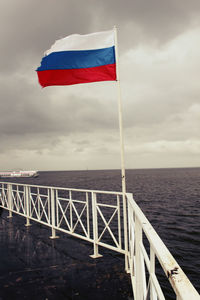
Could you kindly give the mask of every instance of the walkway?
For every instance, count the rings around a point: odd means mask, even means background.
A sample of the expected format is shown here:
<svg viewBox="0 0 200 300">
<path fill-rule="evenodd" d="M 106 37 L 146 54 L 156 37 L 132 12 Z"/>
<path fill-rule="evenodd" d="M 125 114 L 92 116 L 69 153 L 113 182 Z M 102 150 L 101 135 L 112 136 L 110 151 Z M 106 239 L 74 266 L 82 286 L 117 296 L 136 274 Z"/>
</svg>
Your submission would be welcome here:
<svg viewBox="0 0 200 300">
<path fill-rule="evenodd" d="M 112 300 L 122 299 L 132 300 L 132 289 L 129 275 L 124 272 L 124 256 L 108 250 L 99 248 L 103 257 L 95 260 L 88 256 L 93 253 L 93 245 L 59 232 L 60 238 L 55 240 L 48 239 L 51 234 L 51 229 L 35 223 L 29 227 L 24 227 L 25 219 L 14 215 L 12 219 L 7 219 L 8 211 L 1 211 L 0 222 L 0 291 L 0 300 L 13 300 L 24 299 L 33 300 L 73 299 L 78 300 Z"/>
</svg>

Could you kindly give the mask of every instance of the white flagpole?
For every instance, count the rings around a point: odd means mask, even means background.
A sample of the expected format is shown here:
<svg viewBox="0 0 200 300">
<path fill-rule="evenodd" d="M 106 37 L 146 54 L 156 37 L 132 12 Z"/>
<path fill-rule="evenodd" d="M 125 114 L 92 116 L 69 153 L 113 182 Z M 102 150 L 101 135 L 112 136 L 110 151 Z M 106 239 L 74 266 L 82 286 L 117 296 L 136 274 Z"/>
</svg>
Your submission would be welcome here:
<svg viewBox="0 0 200 300">
<path fill-rule="evenodd" d="M 120 86 L 119 65 L 118 47 L 117 36 L 117 29 L 115 25 L 114 29 L 115 37 L 115 46 L 116 66 L 117 87 L 118 91 L 118 103 L 119 123 L 120 142 L 120 146 L 121 152 L 120 150 L 121 160 L 121 170 L 122 190 L 123 197 L 124 217 L 124 233 L 125 253 L 125 268 L 127 272 L 128 270 L 128 246 L 127 225 L 126 196 L 126 185 L 125 170 L 124 149 L 124 143 L 123 126 L 122 111 L 121 90 Z"/>
</svg>

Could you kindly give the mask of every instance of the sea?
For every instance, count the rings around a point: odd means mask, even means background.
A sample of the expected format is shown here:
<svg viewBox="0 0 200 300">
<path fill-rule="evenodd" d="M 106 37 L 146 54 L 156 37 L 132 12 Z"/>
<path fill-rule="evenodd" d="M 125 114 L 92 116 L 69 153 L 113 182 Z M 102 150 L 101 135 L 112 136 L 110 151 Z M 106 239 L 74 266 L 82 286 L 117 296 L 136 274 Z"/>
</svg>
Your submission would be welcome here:
<svg viewBox="0 0 200 300">
<path fill-rule="evenodd" d="M 104 256 L 92 265 L 88 257 L 87 242 L 71 238 L 67 240 L 61 238 L 55 241 L 48 242 L 47 230 L 40 225 L 34 224 L 31 229 L 25 230 L 20 216 L 16 216 L 12 222 L 6 218 L 7 212 L 2 212 L 0 219 L 0 238 L 1 248 L 0 253 L 2 261 L 7 249 L 11 248 L 13 255 L 17 253 L 19 259 L 23 260 L 23 264 L 16 263 L 18 267 L 14 271 L 14 258 L 12 266 L 10 258 L 0 268 L 0 283 L 3 288 L 0 292 L 0 300 L 15 299 L 81 299 L 85 300 L 96 299 L 132 299 L 131 282 L 123 270 L 124 266 L 123 259 L 118 253 L 111 253 L 105 250 Z M 135 200 L 142 210 L 174 257 L 200 294 L 200 168 L 168 168 L 164 169 L 126 169 L 126 182 L 127 192 L 132 193 Z M 83 170 L 81 171 L 40 171 L 38 178 L 27 178 L 1 179 L 0 181 L 6 181 L 39 185 L 84 189 L 111 191 L 121 191 L 121 170 Z M 34 247 L 38 247 L 40 253 L 44 251 L 52 254 L 52 247 L 57 252 L 53 253 L 55 268 L 46 256 L 39 260 L 40 264 L 46 261 L 42 276 L 40 272 L 37 260 L 33 253 L 39 258 L 39 255 Z M 175 298 L 171 291 L 166 290 L 166 299 L 170 300 Z M 5 233 L 13 237 L 10 245 L 4 233 L 10 228 L 10 232 Z M 30 269 L 30 278 L 24 281 L 25 272 Z M 33 284 L 41 288 L 37 297 Z M 44 280 L 53 271 L 58 272 L 50 275 L 49 284 Z M 48 244 L 51 250 L 45 250 L 39 247 L 46 247 Z M 29 246 L 20 244 L 29 240 Z M 37 271 L 40 275 L 40 281 L 37 281 Z M 26 258 L 21 254 L 26 252 Z M 18 274 L 12 279 L 14 273 Z M 66 274 L 62 273 L 64 268 Z M 119 276 L 121 282 L 117 281 Z M 41 246 L 42 241 L 46 242 Z M 168 285 L 163 288 L 168 289 Z M 65 267 L 61 268 L 62 263 Z M 41 244 L 37 245 L 39 240 Z"/>
</svg>

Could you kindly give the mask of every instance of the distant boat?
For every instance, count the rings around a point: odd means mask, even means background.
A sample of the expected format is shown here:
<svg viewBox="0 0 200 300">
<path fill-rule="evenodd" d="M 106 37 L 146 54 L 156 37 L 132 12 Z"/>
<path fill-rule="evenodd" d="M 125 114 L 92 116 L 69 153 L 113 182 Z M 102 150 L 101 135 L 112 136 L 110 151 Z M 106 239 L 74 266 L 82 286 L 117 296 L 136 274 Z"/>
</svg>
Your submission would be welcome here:
<svg viewBox="0 0 200 300">
<path fill-rule="evenodd" d="M 0 178 L 7 178 L 22 177 L 38 177 L 39 175 L 38 171 L 9 171 L 5 172 L 0 172 Z"/>
</svg>

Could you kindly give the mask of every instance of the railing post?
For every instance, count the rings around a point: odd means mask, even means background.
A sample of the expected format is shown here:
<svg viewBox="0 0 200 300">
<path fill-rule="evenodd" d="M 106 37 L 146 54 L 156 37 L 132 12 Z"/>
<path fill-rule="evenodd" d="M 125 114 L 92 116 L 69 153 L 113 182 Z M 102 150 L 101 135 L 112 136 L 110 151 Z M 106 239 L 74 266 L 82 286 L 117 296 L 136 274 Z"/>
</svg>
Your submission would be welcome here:
<svg viewBox="0 0 200 300">
<path fill-rule="evenodd" d="M 146 270 L 143 270 L 142 257 L 141 246 L 140 246 L 142 242 L 142 229 L 141 225 L 139 221 L 136 216 L 135 223 L 135 280 L 136 296 L 136 300 L 143 300 L 144 298 L 144 294 L 143 277 L 143 272 Z"/>
<path fill-rule="evenodd" d="M 51 207 L 51 215 L 52 235 L 49 237 L 52 239 L 59 238 L 59 236 L 56 236 L 55 223 L 56 216 L 55 213 L 55 196 L 54 189 L 51 188 L 50 191 Z"/>
<path fill-rule="evenodd" d="M 121 221 L 120 206 L 120 198 L 118 194 L 117 196 L 117 201 L 118 215 L 118 232 L 119 244 L 120 248 L 122 248 L 121 233 Z"/>
<path fill-rule="evenodd" d="M 2 194 L 3 188 L 3 184 L 1 182 L 0 187 L 0 205 L 2 205 Z"/>
<path fill-rule="evenodd" d="M 72 205 L 72 192 L 70 189 L 69 194 L 69 198 L 70 208 L 69 206 L 70 210 L 70 231 L 72 234 L 73 230 L 73 220 Z"/>
<path fill-rule="evenodd" d="M 98 237 L 98 227 L 97 212 L 97 208 L 96 193 L 94 192 L 92 192 L 92 212 L 93 228 L 93 239 L 94 253 L 93 255 L 89 255 L 91 256 L 89 257 L 96 258 L 102 257 L 103 256 L 98 253 L 98 243 L 97 245 Z"/>
<path fill-rule="evenodd" d="M 126 272 L 129 272 L 128 263 L 128 235 L 127 218 L 127 202 L 126 198 L 127 199 L 126 195 L 123 194 L 123 213 L 124 229 L 124 241 L 125 257 L 125 268 Z"/>
<path fill-rule="evenodd" d="M 90 224 L 89 209 L 89 205 L 88 192 L 86 192 L 86 198 L 87 212 L 87 228 L 88 238 L 90 238 Z"/>
<path fill-rule="evenodd" d="M 135 238 L 135 228 L 134 219 L 133 210 L 131 206 L 129 201 L 127 201 L 128 211 L 128 239 L 129 243 L 128 264 L 128 271 L 126 272 L 130 273 L 131 276 L 134 276 L 134 256 Z M 134 287 L 133 290 L 134 291 L 135 291 Z"/>
<path fill-rule="evenodd" d="M 157 296 L 153 283 L 152 276 L 155 275 L 155 253 L 151 245 L 150 247 L 150 300 L 157 300 Z"/>
<path fill-rule="evenodd" d="M 12 194 L 12 186 L 13 185 L 9 184 L 7 186 L 7 193 L 8 201 L 9 215 L 8 214 L 7 218 L 11 218 L 12 216 L 13 203 Z"/>
<path fill-rule="evenodd" d="M 30 221 L 30 200 L 29 202 L 30 196 L 30 187 L 26 186 L 25 185 L 24 190 L 25 203 L 26 211 L 26 222 L 25 226 L 31 226 Z"/>
</svg>

